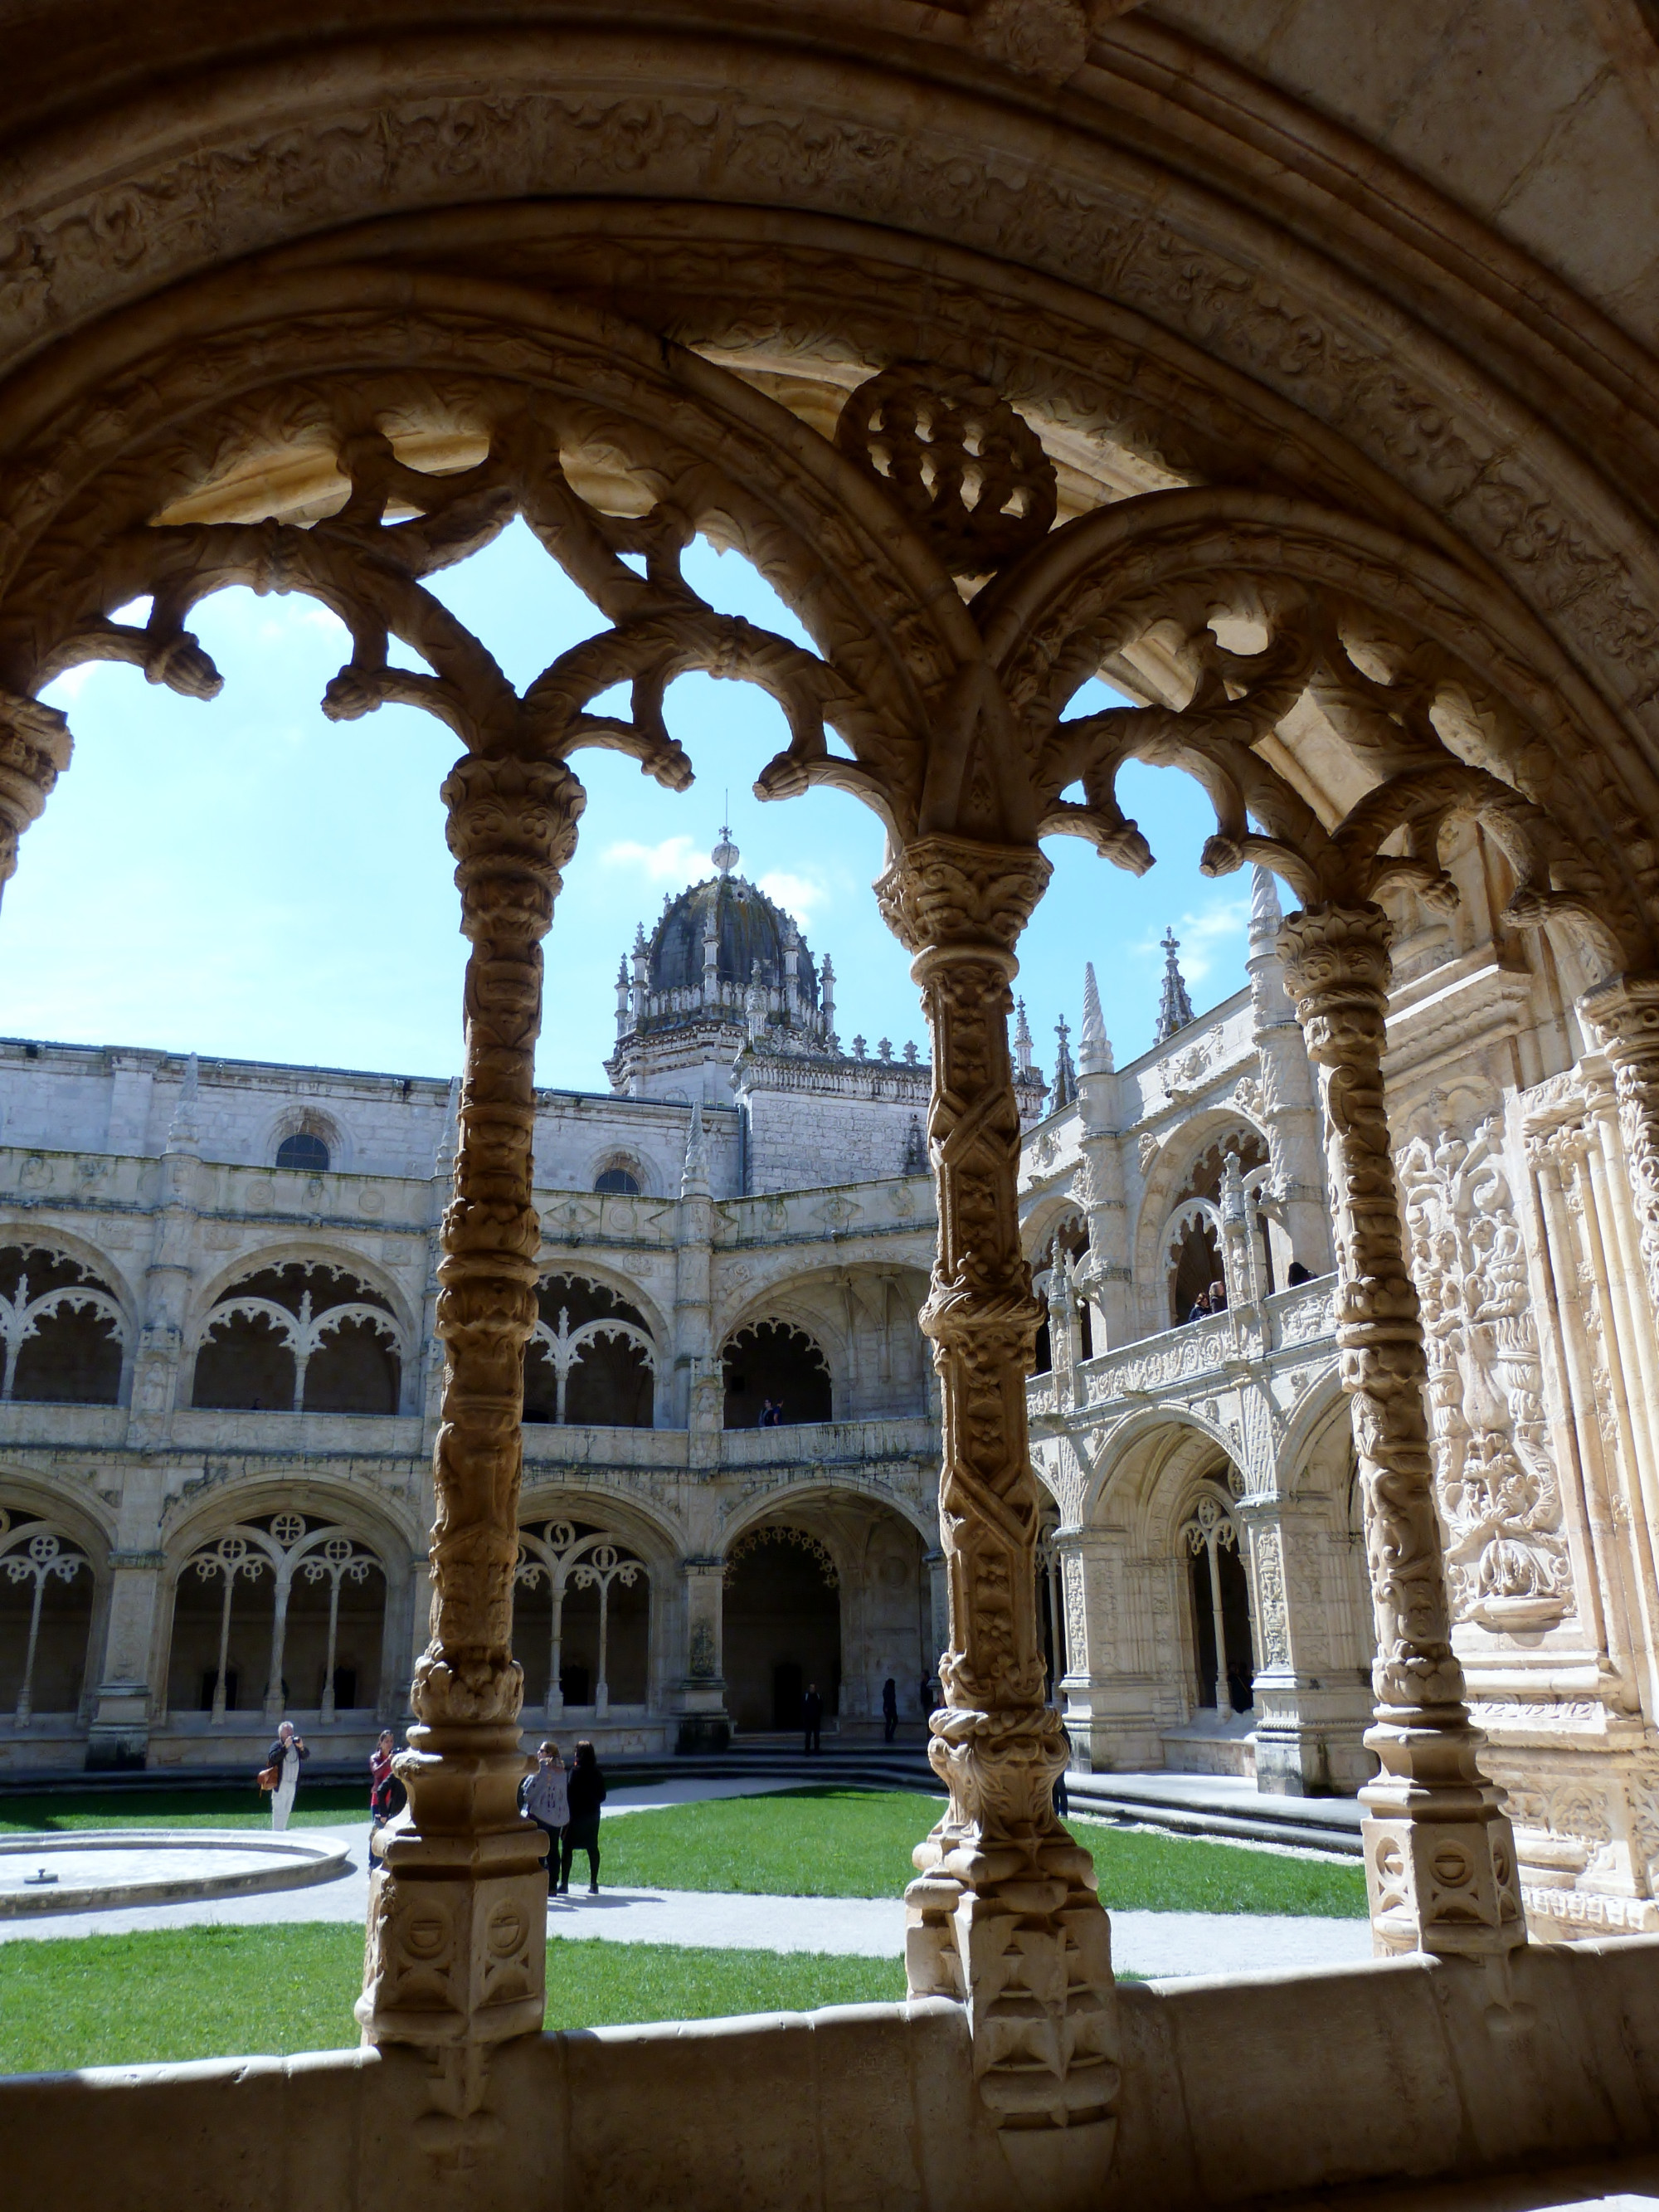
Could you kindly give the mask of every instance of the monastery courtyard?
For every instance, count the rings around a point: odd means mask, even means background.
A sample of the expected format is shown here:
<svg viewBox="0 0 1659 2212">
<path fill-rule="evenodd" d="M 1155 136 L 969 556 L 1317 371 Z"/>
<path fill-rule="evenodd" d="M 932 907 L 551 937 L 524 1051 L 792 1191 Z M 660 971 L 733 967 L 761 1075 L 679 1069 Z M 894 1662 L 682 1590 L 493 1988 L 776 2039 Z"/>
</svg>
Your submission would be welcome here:
<svg viewBox="0 0 1659 2212">
<path fill-rule="evenodd" d="M 779 1781 L 673 1782 L 612 1788 L 602 1827 L 605 1879 L 597 1899 L 581 1893 L 549 1901 L 550 2016 L 557 2027 L 890 1996 L 902 1988 L 903 1862 L 893 1841 L 920 1842 L 937 1813 L 927 1796 L 836 1787 L 805 1772 L 769 1807 Z M 268 1947 L 227 1942 L 195 1959 L 180 1945 L 129 1942 L 106 1951 L 109 1939 L 183 1929 L 315 1929 L 340 1936 L 289 1965 L 288 2012 L 309 2028 L 333 1972 L 342 2031 L 355 1993 L 356 1937 L 368 1909 L 368 1823 L 340 1816 L 339 1790 L 322 1789 L 295 1814 L 294 1830 L 344 1846 L 349 1869 L 325 1885 L 247 1896 L 0 1917 L 0 2064 L 108 2064 L 211 2057 L 270 2040 Z M 1291 1844 L 1200 1842 L 1084 1814 L 1077 1826 L 1113 1884 L 1117 1972 L 1140 1979 L 1355 1962 L 1370 1954 L 1362 1875 L 1355 1859 Z M 214 1796 L 211 1809 L 192 1814 L 170 1796 L 164 1818 L 120 1798 L 0 1800 L 0 1846 L 15 1844 L 27 1820 L 72 1844 L 76 1832 L 126 1827 L 234 1836 L 237 1814 Z M 748 1798 L 758 1820 L 715 1822 L 672 1818 L 679 1808 Z M 617 1945 L 652 1947 L 651 1980 L 607 1954 Z M 578 1942 L 604 1951 L 563 1972 L 558 1954 Z M 707 1952 L 734 1954 L 710 1979 Z M 667 1813 L 671 1818 L 628 1826 L 629 1816 Z"/>
<path fill-rule="evenodd" d="M 1659 2202 L 1659 0 L 0 0 L 0 2206 L 42 2212 L 1538 2212 Z"/>
</svg>

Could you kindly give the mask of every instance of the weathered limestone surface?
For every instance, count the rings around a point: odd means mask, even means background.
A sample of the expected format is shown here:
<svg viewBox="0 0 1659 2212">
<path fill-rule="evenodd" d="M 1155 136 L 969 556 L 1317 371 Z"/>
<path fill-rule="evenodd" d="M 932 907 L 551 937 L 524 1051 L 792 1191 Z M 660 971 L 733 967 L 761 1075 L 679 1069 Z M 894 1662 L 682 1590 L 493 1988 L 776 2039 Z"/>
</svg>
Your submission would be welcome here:
<svg viewBox="0 0 1659 2212">
<path fill-rule="evenodd" d="M 0 2081 L 0 2143 L 18 2202 L 100 2212 L 118 2172 L 123 2212 L 459 2212 L 484 2190 L 500 2212 L 585 2204 L 604 2212 L 659 2202 L 690 2212 L 836 2206 L 1004 2212 L 1039 2203 L 1054 2212 L 1180 2212 L 1339 2183 L 1480 2175 L 1652 2149 L 1659 2141 L 1659 1946 L 1628 1938 L 1620 1943 L 1528 1952 L 1514 1969 L 1523 2025 L 1493 2024 L 1485 1977 L 1461 1963 L 1402 1960 L 1337 1972 L 1126 1986 L 1117 2000 L 1126 2081 L 1109 2172 L 1088 2130 L 1050 2144 L 1048 2165 L 1012 2164 L 976 2094 L 963 2013 L 946 2001 L 537 2038 L 504 2049 L 490 2074 L 489 2116 L 500 2124 L 487 2167 L 445 2173 L 422 2150 L 413 2130 L 423 2094 L 418 2062 L 396 2053 L 339 2052 Z"/>
</svg>

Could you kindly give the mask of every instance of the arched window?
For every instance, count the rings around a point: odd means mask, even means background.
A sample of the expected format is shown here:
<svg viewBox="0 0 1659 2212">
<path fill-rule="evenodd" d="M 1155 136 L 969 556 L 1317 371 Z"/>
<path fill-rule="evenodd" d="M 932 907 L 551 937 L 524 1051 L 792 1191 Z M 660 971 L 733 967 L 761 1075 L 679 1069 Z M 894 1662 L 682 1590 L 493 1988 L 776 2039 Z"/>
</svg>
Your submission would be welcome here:
<svg viewBox="0 0 1659 2212">
<path fill-rule="evenodd" d="M 649 1427 L 653 1425 L 654 1347 L 642 1314 L 608 1286 L 568 1273 L 545 1278 L 538 1292 L 539 1319 L 526 1353 L 524 1420 L 532 1423 Z"/>
<path fill-rule="evenodd" d="M 626 1167 L 612 1166 L 606 1169 L 597 1177 L 594 1187 L 595 1192 L 633 1196 L 641 1194 L 641 1185 L 636 1176 Z"/>
<path fill-rule="evenodd" d="M 832 1419 L 831 1376 L 822 1348 L 805 1330 L 782 1321 L 767 1321 L 746 1326 L 734 1334 L 724 1350 L 724 1425 L 728 1428 L 761 1426 L 769 1401 L 774 1411 L 771 1425 L 789 1425 Z"/>
<path fill-rule="evenodd" d="M 283 1138 L 277 1147 L 275 1164 L 278 1169 L 295 1170 L 309 1173 L 320 1173 L 328 1170 L 331 1158 L 329 1147 L 321 1137 L 308 1130 L 303 1130 Z"/>
<path fill-rule="evenodd" d="M 292 1261 L 244 1278 L 220 1298 L 208 1321 L 195 1364 L 191 1402 L 198 1407 L 388 1414 L 398 1411 L 401 1371 L 399 1333 L 384 1297 L 342 1268 Z"/>
<path fill-rule="evenodd" d="M 112 1291 L 81 1262 L 51 1249 L 19 1246 L 0 1247 L 0 1400 L 112 1405 L 118 1400 L 125 1333 L 120 1306 Z"/>
</svg>

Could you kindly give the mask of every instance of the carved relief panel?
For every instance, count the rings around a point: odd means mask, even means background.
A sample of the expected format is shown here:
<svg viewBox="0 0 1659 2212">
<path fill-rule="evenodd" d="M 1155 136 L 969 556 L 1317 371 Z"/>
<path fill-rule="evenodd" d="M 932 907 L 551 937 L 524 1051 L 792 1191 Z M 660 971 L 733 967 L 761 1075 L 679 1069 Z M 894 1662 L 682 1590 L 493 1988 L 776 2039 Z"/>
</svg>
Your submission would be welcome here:
<svg viewBox="0 0 1659 2212">
<path fill-rule="evenodd" d="M 1413 1276 L 1423 1308 L 1437 1501 L 1445 1534 L 1447 1575 L 1454 1616 L 1503 1632 L 1552 1627 L 1572 1608 L 1573 1593 L 1559 1487 L 1547 1441 L 1541 1364 L 1522 1236 L 1501 1146 L 1501 1126 L 1494 1115 L 1480 1123 L 1468 1139 L 1449 1130 L 1415 1138 L 1405 1148 L 1399 1163 Z"/>
</svg>

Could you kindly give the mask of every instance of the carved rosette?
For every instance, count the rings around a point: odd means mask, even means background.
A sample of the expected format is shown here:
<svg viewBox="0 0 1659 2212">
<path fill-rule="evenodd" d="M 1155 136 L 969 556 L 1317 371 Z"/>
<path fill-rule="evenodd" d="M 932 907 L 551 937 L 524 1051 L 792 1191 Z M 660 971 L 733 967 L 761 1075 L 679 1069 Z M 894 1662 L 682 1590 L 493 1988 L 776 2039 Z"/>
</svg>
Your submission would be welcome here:
<svg viewBox="0 0 1659 2212">
<path fill-rule="evenodd" d="M 1580 1001 L 1580 1010 L 1594 1029 L 1603 1052 L 1613 1067 L 1621 1137 L 1632 1185 L 1643 1263 L 1650 1304 L 1659 1313 L 1659 976 L 1618 976 L 1595 988 Z"/>
<path fill-rule="evenodd" d="M 356 2014 L 370 2041 L 421 2045 L 439 2052 L 437 2108 L 422 2123 L 437 2152 L 465 2158 L 488 2132 L 481 2054 L 493 2043 L 539 2028 L 544 2009 L 546 1884 L 540 1834 L 519 1817 L 520 1670 L 511 1652 L 512 1602 L 517 1557 L 523 1349 L 535 1327 L 538 1219 L 532 1203 L 533 1054 L 541 1019 L 541 948 L 585 796 L 570 772 L 554 762 L 474 755 L 460 761 L 442 787 L 470 955 L 465 988 L 465 1043 L 453 1196 L 442 1221 L 437 1329 L 448 1354 L 434 1468 L 432 1637 L 416 1667 L 411 1699 L 420 1720 L 397 1767 L 410 1792 L 409 1826 L 392 1830 L 371 1883 L 364 1990 Z"/>
<path fill-rule="evenodd" d="M 1525 1941 L 1511 1832 L 1478 1762 L 1481 1739 L 1468 1722 L 1462 1666 L 1452 1650 L 1447 1585 L 1435 1508 L 1425 1395 L 1429 1375 L 1418 1298 L 1407 1261 L 1400 1199 L 1384 1103 L 1382 1063 L 1390 974 L 1390 923 L 1378 906 L 1318 907 L 1289 917 L 1277 945 L 1310 1057 L 1322 1074 L 1337 1261 L 1336 1335 L 1353 1419 L 1378 1648 L 1375 1666 L 1376 1723 L 1365 1737 L 1382 1771 L 1364 1791 L 1365 1851 L 1374 1936 L 1378 1953 L 1498 1954 Z"/>
<path fill-rule="evenodd" d="M 908 847 L 876 888 L 884 917 L 910 951 L 932 1036 L 933 1084 L 927 1134 L 938 1192 L 939 1232 L 930 1292 L 921 1317 L 941 1381 L 943 1445 L 940 1506 L 950 1604 L 950 1647 L 939 1667 L 945 1703 L 931 1718 L 930 1761 L 951 1792 L 947 1814 L 915 1856 L 921 1877 L 908 1890 L 907 1966 L 913 1995 L 951 1994 L 969 2005 L 981 2092 L 1000 2123 L 1022 2127 L 1105 2120 L 1113 2110 L 1118 2079 L 1109 1933 L 1088 1856 L 1069 1839 L 1053 1811 L 1053 1786 L 1069 1754 L 1058 1714 L 1046 1705 L 1036 1603 L 1036 1555 L 1042 1496 L 1027 1449 L 1024 1384 L 1042 1315 L 1019 1243 L 1017 1204 L 1019 1117 L 1006 1039 L 1016 940 L 1050 874 L 1040 853 L 934 836 Z"/>
</svg>

